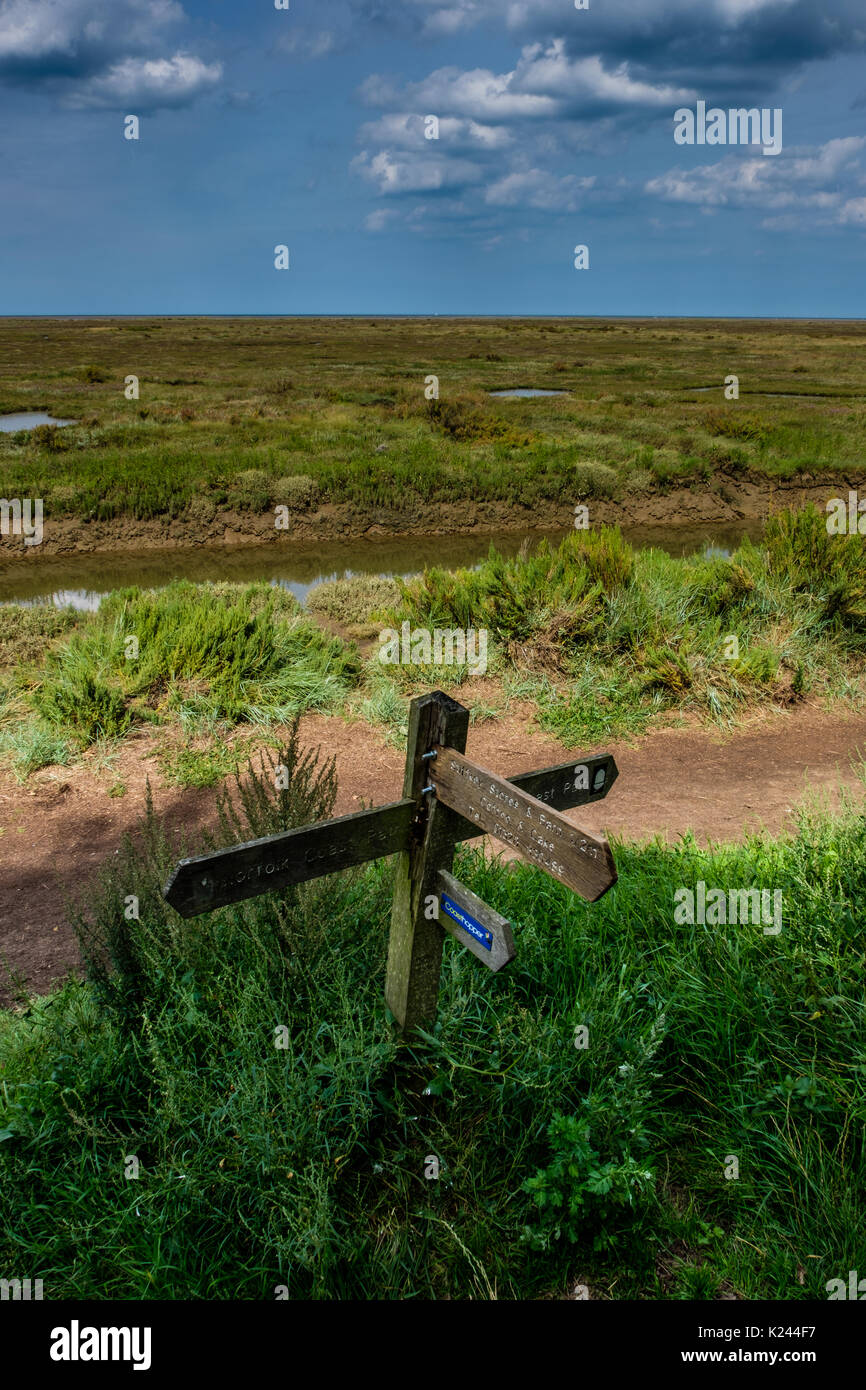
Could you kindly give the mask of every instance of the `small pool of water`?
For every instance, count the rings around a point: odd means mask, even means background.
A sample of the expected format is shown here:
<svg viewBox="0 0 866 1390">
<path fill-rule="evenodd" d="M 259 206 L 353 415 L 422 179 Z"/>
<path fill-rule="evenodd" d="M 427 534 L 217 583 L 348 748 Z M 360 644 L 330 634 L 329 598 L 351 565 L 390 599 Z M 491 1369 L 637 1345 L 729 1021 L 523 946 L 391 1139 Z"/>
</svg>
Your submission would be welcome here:
<svg viewBox="0 0 866 1390">
<path fill-rule="evenodd" d="M 529 388 L 516 388 L 514 389 L 493 391 L 489 392 L 490 397 L 509 398 L 526 398 L 556 396 L 563 396 L 569 394 L 564 390 Z"/>
<path fill-rule="evenodd" d="M 41 425 L 54 425 L 60 427 L 66 426 L 76 423 L 75 421 L 55 418 L 44 412 L 27 412 L 14 414 L 0 415 L 0 432 L 15 432 L 21 430 L 29 430 Z"/>
</svg>

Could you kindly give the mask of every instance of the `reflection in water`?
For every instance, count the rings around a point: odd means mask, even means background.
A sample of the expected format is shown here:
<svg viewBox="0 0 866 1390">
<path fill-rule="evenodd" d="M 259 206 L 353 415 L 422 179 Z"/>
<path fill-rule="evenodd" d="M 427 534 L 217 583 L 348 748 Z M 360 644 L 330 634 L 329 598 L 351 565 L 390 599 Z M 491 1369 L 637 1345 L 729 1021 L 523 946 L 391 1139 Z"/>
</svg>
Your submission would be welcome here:
<svg viewBox="0 0 866 1390">
<path fill-rule="evenodd" d="M 80 609 L 95 609 L 102 595 L 126 586 L 159 587 L 178 577 L 195 581 L 269 582 L 290 590 L 302 603 L 311 587 L 325 580 L 362 575 L 408 575 L 433 566 L 448 569 L 477 566 L 486 556 L 492 543 L 505 556 L 513 556 L 527 538 L 533 546 L 544 537 L 556 545 L 571 529 L 498 532 L 481 535 L 381 538 L 296 545 L 287 540 L 275 544 L 231 547 L 219 546 L 42 559 L 36 554 L 0 572 L 0 602 L 31 603 L 45 598 L 59 606 L 69 604 Z M 622 527 L 624 537 L 638 548 L 654 546 L 676 556 L 702 552 L 712 545 L 716 554 L 729 555 L 745 535 L 760 535 L 760 523 L 741 523 L 682 528 L 668 526 L 634 528 Z"/>
</svg>

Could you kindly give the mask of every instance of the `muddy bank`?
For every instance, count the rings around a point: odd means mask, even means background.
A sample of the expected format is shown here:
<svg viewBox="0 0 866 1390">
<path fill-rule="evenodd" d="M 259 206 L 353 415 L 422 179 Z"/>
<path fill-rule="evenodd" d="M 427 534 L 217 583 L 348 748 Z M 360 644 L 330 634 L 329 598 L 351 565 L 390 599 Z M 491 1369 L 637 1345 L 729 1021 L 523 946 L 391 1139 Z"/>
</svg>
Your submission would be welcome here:
<svg viewBox="0 0 866 1390">
<path fill-rule="evenodd" d="M 77 518 L 45 519 L 42 544 L 25 546 L 23 539 L 5 535 L 0 542 L 0 572 L 17 563 L 37 564 L 40 557 L 215 546 L 314 544 L 318 541 L 368 537 L 429 536 L 567 528 L 573 521 L 573 506 L 549 503 L 534 507 L 496 501 L 439 502 L 406 510 L 395 507 L 362 508 L 350 503 L 326 505 L 313 512 L 290 514 L 289 529 L 276 531 L 274 511 L 258 514 L 229 511 L 218 512 L 210 522 L 190 518 L 138 520 L 121 516 L 108 521 L 87 521 Z M 782 508 L 813 503 L 821 507 L 830 497 L 845 496 L 863 480 L 851 478 L 817 480 L 808 474 L 788 480 L 720 472 L 706 485 L 631 493 L 620 500 L 587 498 L 591 524 L 614 523 L 645 529 L 761 521 Z"/>
</svg>

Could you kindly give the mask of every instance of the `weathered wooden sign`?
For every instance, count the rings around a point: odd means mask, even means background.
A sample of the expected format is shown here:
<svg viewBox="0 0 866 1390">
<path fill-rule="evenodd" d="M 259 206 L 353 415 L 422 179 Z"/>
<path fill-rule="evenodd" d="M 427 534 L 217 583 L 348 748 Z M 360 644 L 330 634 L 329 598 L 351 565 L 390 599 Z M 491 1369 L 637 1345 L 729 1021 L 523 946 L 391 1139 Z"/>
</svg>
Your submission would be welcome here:
<svg viewBox="0 0 866 1390">
<path fill-rule="evenodd" d="M 607 841 L 580 830 L 557 812 L 594 802 L 606 796 L 618 774 L 610 754 L 579 759 L 505 780 L 472 764 L 464 756 L 470 712 L 440 691 L 412 701 L 402 799 L 384 806 L 270 836 L 178 863 L 163 893 L 167 901 L 184 918 L 392 854 L 399 854 L 392 910 L 385 992 L 386 1001 L 403 1032 L 435 1019 L 444 933 L 448 931 L 494 971 L 499 969 L 515 955 L 510 923 L 454 878 L 451 871 L 456 844 L 488 832 L 525 854 L 530 861 L 593 902 L 616 881 L 616 871 Z M 436 914 L 428 912 L 431 900 L 439 905 Z"/>
<path fill-rule="evenodd" d="M 437 878 L 440 925 L 460 942 L 495 973 L 514 957 L 515 951 L 510 922 L 486 904 L 474 893 L 447 871 L 440 870 Z"/>
<path fill-rule="evenodd" d="M 166 887 L 164 897 L 184 918 L 360 864 L 372 859 L 388 856 L 404 848 L 417 812 L 416 802 L 406 799 L 368 811 L 359 812 L 249 842 L 203 856 L 180 861 Z"/>
<path fill-rule="evenodd" d="M 594 902 L 611 887 L 617 877 L 613 858 L 607 842 L 575 827 L 562 815 L 495 774 L 474 765 L 454 749 L 438 747 L 430 775 L 438 799 L 496 838 L 518 850 L 533 863 L 589 900 Z"/>
</svg>

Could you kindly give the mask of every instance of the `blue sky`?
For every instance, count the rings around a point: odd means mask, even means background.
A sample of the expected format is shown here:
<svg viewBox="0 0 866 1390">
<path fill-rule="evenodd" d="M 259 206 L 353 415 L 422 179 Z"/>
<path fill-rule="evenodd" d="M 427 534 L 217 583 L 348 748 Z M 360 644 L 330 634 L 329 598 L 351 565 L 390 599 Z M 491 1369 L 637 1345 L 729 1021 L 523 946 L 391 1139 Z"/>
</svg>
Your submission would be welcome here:
<svg viewBox="0 0 866 1390">
<path fill-rule="evenodd" d="M 863 267 L 866 232 L 866 7 L 862 0 L 593 0 L 585 11 L 564 0 L 295 0 L 289 10 L 254 0 L 0 0 L 0 314 L 151 313 L 388 313 L 866 316 Z M 674 112 L 710 106 L 782 109 L 782 153 L 766 157 L 759 146 L 677 145 Z M 124 116 L 140 117 L 140 140 L 124 140 Z M 574 270 L 576 244 L 589 245 L 589 270 Z M 277 244 L 290 247 L 290 270 L 273 268 Z M 437 116 L 439 139 L 425 139 L 425 117 Z"/>
</svg>

